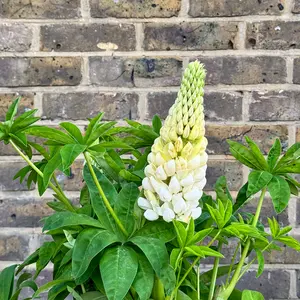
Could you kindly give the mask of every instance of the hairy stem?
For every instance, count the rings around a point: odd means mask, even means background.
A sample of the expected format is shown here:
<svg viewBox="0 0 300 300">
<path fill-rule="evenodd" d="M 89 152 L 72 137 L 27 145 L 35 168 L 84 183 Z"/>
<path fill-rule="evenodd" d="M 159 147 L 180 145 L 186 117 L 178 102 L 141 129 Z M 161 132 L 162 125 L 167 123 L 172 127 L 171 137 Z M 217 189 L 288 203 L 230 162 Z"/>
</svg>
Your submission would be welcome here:
<svg viewBox="0 0 300 300">
<path fill-rule="evenodd" d="M 118 217 L 110 204 L 99 182 L 95 173 L 92 165 L 90 159 L 89 155 L 85 152 L 84 151 L 84 156 L 87 163 L 87 165 L 92 176 L 93 180 L 104 203 L 106 207 L 112 216 L 118 226 L 127 238 L 128 237 L 128 233 Z"/>
<path fill-rule="evenodd" d="M 215 288 L 216 282 L 218 271 L 218 270 L 220 259 L 219 257 L 216 257 L 214 263 L 213 271 L 212 276 L 210 288 L 209 293 L 208 300 L 212 300 L 214 295 Z M 218 250 L 220 253 L 222 246 L 222 242 L 219 242 L 218 246 Z"/>
<path fill-rule="evenodd" d="M 227 288 L 222 292 L 220 294 L 217 299 L 223 300 L 228 299 L 235 287 L 239 279 L 240 275 L 240 274 L 244 265 L 244 262 L 247 256 L 250 246 L 251 242 L 251 238 L 248 237 L 246 244 L 244 248 L 241 256 L 240 261 L 229 284 Z M 264 198 L 266 192 L 266 188 L 263 188 L 260 197 L 255 215 L 253 219 L 252 225 L 256 227 L 260 214 Z"/>
<path fill-rule="evenodd" d="M 75 212 L 75 210 L 69 200 L 60 189 L 56 187 L 53 183 L 49 182 L 49 187 L 55 192 L 59 199 L 70 211 Z M 39 176 L 43 178 L 44 177 L 42 171 L 39 170 L 35 165 L 19 148 L 11 139 L 9 142 L 18 153 Z"/>
</svg>

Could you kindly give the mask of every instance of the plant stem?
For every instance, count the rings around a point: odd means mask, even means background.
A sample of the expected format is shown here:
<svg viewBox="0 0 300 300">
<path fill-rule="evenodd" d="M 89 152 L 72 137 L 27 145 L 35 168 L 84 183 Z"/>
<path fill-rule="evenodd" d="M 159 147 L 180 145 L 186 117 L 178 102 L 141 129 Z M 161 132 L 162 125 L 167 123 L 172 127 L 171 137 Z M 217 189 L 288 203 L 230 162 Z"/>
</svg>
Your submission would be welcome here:
<svg viewBox="0 0 300 300">
<path fill-rule="evenodd" d="M 233 256 L 231 262 L 227 277 L 225 285 L 226 286 L 228 285 L 230 277 L 232 270 L 237 254 L 240 247 L 241 242 L 239 240 L 239 243 L 238 243 Z"/>
<path fill-rule="evenodd" d="M 213 239 L 211 240 L 207 246 L 208 247 L 210 247 L 214 242 L 220 234 L 222 230 L 223 229 L 219 229 L 217 233 Z"/>
<path fill-rule="evenodd" d="M 81 284 L 82 293 L 85 294 L 86 292 L 85 288 L 83 284 Z"/>
<path fill-rule="evenodd" d="M 52 178 L 56 186 L 61 193 L 63 193 L 63 191 L 55 175 L 53 174 Z"/>
<path fill-rule="evenodd" d="M 128 233 L 118 217 L 110 204 L 99 182 L 95 173 L 92 165 L 90 159 L 89 155 L 85 152 L 84 151 L 84 156 L 88 166 L 90 172 L 92 176 L 93 180 L 104 203 L 106 207 L 114 219 L 116 223 L 126 237 L 128 237 Z"/>
<path fill-rule="evenodd" d="M 74 208 L 68 199 L 64 194 L 64 193 L 59 190 L 53 183 L 49 182 L 49 187 L 61 198 L 59 199 L 70 211 L 75 212 L 75 210 Z M 18 153 L 39 176 L 44 177 L 42 171 L 39 170 L 35 165 L 19 148 L 12 140 L 9 140 L 10 143 L 13 147 Z"/>
<path fill-rule="evenodd" d="M 240 274 L 244 265 L 244 262 L 247 256 L 250 246 L 251 242 L 251 238 L 248 237 L 246 244 L 244 248 L 241 256 L 240 261 L 230 282 L 227 288 L 223 291 L 222 291 L 218 297 L 218 299 L 223 300 L 228 299 L 235 287 L 239 279 Z M 255 228 L 256 227 L 260 214 L 264 198 L 266 192 L 266 188 L 263 188 L 260 196 L 257 208 L 252 224 Z"/>
<path fill-rule="evenodd" d="M 216 257 L 214 263 L 213 272 L 211 282 L 210 289 L 209 293 L 208 300 L 212 300 L 214 295 L 215 287 L 217 276 L 219 264 L 220 258 L 218 257 Z M 222 247 L 222 242 L 219 242 L 218 249 L 219 253 Z"/>
<path fill-rule="evenodd" d="M 196 300 L 200 300 L 200 295 L 201 297 L 200 291 L 201 293 L 200 286 L 200 265 L 199 263 L 197 270 L 197 297 L 198 299 Z"/>
</svg>

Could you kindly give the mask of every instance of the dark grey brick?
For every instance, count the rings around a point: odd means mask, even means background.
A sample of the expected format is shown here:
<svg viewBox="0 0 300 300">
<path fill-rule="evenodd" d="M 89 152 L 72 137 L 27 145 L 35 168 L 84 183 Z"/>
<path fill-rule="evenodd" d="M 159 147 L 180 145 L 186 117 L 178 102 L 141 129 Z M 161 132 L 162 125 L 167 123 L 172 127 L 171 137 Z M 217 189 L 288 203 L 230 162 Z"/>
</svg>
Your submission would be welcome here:
<svg viewBox="0 0 300 300">
<path fill-rule="evenodd" d="M 251 23 L 247 25 L 246 42 L 247 48 L 258 49 L 264 49 L 273 50 L 278 49 L 282 50 L 295 49 L 300 49 L 300 37 L 299 33 L 300 27 L 300 22 L 265 21 L 263 22 L 257 22 Z"/>
<path fill-rule="evenodd" d="M 31 86 L 46 86 L 51 85 L 55 86 L 68 85 L 78 85 L 81 80 L 81 59 L 74 57 L 30 57 L 26 58 L 22 57 L 5 57 L 0 59 L 0 68 L 1 72 L 0 81 L 0 86 L 8 87 Z"/>
<path fill-rule="evenodd" d="M 294 61 L 294 71 L 293 82 L 296 84 L 300 84 L 300 58 L 296 58 Z"/>
<path fill-rule="evenodd" d="M 237 23 L 228 22 L 216 23 L 211 22 L 205 23 L 183 23 L 179 24 L 146 24 L 144 31 L 145 38 L 144 41 L 144 46 L 145 50 L 153 51 L 154 50 L 183 50 L 187 51 L 192 50 L 220 50 L 235 49 L 235 41 L 238 31 Z"/>
<path fill-rule="evenodd" d="M 249 117 L 251 121 L 298 121 L 300 118 L 300 91 L 285 91 L 281 90 L 279 91 L 253 92 L 252 99 L 249 108 Z"/>
<path fill-rule="evenodd" d="M 61 119 L 84 120 L 96 116 L 100 111 L 105 112 L 104 119 L 107 120 L 111 120 L 128 118 L 136 119 L 138 116 L 137 105 L 138 107 L 138 95 L 134 93 L 69 93 L 65 94 L 44 94 L 43 101 L 43 119 Z"/>
<path fill-rule="evenodd" d="M 108 50 L 129 51 L 135 50 L 136 39 L 135 34 L 135 29 L 134 25 L 126 24 L 119 25 L 103 24 L 73 25 L 75 24 L 65 25 L 56 24 L 54 25 L 41 26 L 41 40 L 40 49 L 43 51 L 59 51 L 63 52 L 72 51 L 104 51 Z"/>
</svg>

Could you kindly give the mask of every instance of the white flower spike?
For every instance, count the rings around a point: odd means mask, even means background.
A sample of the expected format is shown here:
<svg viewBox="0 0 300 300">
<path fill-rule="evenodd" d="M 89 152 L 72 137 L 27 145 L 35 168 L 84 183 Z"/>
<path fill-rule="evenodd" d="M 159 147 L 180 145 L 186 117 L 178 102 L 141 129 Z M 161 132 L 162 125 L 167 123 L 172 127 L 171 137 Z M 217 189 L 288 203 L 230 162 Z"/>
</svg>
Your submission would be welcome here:
<svg viewBox="0 0 300 300">
<path fill-rule="evenodd" d="M 199 201 L 203 193 L 203 189 L 206 182 L 207 155 L 205 151 L 207 144 L 207 140 L 204 135 L 205 134 L 203 106 L 204 84 L 206 73 L 203 65 L 196 61 L 189 64 L 183 75 L 181 86 L 175 102 L 169 111 L 169 114 L 160 132 L 160 136 L 155 141 L 148 156 L 149 165 L 145 169 L 145 173 L 146 177 L 143 181 L 143 187 L 146 198 L 139 198 L 138 205 L 145 210 L 144 217 L 151 221 L 156 220 L 161 216 L 166 222 L 170 222 L 174 219 L 188 223 L 191 218 L 195 219 L 199 217 L 202 211 L 199 205 Z M 149 192 L 151 195 L 151 201 L 149 198 Z"/>
</svg>

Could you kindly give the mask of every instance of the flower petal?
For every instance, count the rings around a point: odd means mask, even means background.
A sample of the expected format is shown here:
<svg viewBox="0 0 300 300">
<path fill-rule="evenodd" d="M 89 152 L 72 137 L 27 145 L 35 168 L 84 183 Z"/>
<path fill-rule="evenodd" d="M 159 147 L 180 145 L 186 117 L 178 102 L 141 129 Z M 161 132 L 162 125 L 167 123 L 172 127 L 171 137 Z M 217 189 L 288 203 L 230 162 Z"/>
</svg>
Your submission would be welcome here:
<svg viewBox="0 0 300 300">
<path fill-rule="evenodd" d="M 167 175 L 169 176 L 173 176 L 175 174 L 176 168 L 176 164 L 174 159 L 173 159 L 171 160 L 170 160 L 164 164 L 164 169 Z"/>
<path fill-rule="evenodd" d="M 154 221 L 158 219 L 159 217 L 159 215 L 154 211 L 150 209 L 149 209 L 145 211 L 144 216 L 147 220 L 152 221 Z"/>
<path fill-rule="evenodd" d="M 153 208 L 152 207 L 152 206 L 148 200 L 142 197 L 139 197 L 138 200 L 138 206 L 143 209 L 145 210 Z"/>
<path fill-rule="evenodd" d="M 148 191 L 154 192 L 154 190 L 148 177 L 145 177 L 142 181 L 142 187 L 146 190 L 150 190 Z"/>
<path fill-rule="evenodd" d="M 181 186 L 180 183 L 176 177 L 177 176 L 172 176 L 172 177 L 169 184 L 169 191 L 173 194 L 177 194 L 181 190 Z"/>
<path fill-rule="evenodd" d="M 167 174 L 166 174 L 162 165 L 160 165 L 156 170 L 156 175 L 158 179 L 162 180 L 166 180 L 167 178 Z"/>
<path fill-rule="evenodd" d="M 169 208 L 165 208 L 163 211 L 163 217 L 164 221 L 169 222 L 170 222 L 175 218 L 175 214 L 174 211 Z"/>
</svg>

